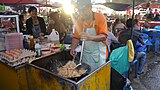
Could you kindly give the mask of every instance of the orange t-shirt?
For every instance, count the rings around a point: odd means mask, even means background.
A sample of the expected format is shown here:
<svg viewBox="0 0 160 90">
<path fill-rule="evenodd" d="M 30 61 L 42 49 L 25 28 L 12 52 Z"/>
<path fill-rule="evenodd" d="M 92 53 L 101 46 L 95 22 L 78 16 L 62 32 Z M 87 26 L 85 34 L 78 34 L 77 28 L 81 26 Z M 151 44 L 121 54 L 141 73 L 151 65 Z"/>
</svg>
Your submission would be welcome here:
<svg viewBox="0 0 160 90">
<path fill-rule="evenodd" d="M 92 28 L 93 26 L 93 22 L 95 26 L 95 28 L 97 35 L 103 34 L 108 35 L 108 31 L 107 24 L 105 17 L 105 16 L 99 13 L 94 13 L 94 19 L 95 19 L 92 23 L 88 24 L 84 21 L 84 22 L 80 19 L 78 19 L 76 25 L 75 24 L 75 29 L 74 38 L 75 38 L 79 39 L 80 37 L 80 32 L 82 32 L 83 28 L 83 22 L 85 24 L 85 28 Z M 107 47 L 107 43 L 105 39 L 103 42 Z M 108 59 L 108 50 L 107 48 L 106 56 Z"/>
</svg>

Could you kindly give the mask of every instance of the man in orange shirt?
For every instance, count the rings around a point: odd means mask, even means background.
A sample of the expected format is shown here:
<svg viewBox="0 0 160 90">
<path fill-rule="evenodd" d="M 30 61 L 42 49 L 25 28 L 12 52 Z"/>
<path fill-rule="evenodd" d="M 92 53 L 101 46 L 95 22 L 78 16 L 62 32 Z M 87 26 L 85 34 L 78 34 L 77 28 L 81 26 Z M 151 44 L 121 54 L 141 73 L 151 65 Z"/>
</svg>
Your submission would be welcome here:
<svg viewBox="0 0 160 90">
<path fill-rule="evenodd" d="M 106 62 L 106 58 L 108 58 L 108 55 L 106 39 L 108 34 L 107 24 L 106 21 L 105 16 L 99 13 L 96 13 L 92 12 L 92 8 L 91 1 L 89 0 L 80 0 L 78 5 L 80 6 L 79 12 L 80 16 L 80 17 L 75 25 L 75 30 L 74 37 L 72 41 L 72 47 L 70 53 L 72 56 L 76 55 L 76 54 L 75 50 L 78 44 L 79 44 L 79 40 L 84 40 L 84 46 L 83 53 L 82 62 L 87 64 L 90 65 L 92 71 L 96 69 Z"/>
</svg>

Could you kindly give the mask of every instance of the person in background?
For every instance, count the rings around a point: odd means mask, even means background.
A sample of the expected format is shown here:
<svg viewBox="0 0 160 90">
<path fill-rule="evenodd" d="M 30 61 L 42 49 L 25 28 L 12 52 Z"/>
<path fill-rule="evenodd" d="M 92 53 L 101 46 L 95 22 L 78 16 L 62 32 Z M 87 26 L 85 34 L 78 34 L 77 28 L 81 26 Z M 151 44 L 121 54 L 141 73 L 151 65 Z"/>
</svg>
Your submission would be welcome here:
<svg viewBox="0 0 160 90">
<path fill-rule="evenodd" d="M 126 25 L 128 29 L 122 31 L 119 35 L 118 41 L 122 44 L 126 44 L 126 43 L 130 38 L 131 40 L 131 35 L 132 23 L 132 19 L 129 19 L 126 21 Z M 138 41 L 142 44 L 144 45 L 144 44 L 143 40 L 141 36 L 142 36 L 142 34 L 134 30 L 133 29 L 132 35 L 133 33 L 132 43 L 133 41 L 133 46 L 135 47 L 137 41 Z M 133 25 L 135 26 L 135 21 Z M 133 26 L 133 28 L 134 28 L 134 27 Z"/>
<path fill-rule="evenodd" d="M 4 28 L 5 27 L 2 22 L 0 17 L 0 28 Z"/>
<path fill-rule="evenodd" d="M 135 18 L 138 26 L 141 26 L 140 22 L 139 22 L 141 18 L 140 13 L 139 13 L 135 15 Z"/>
<path fill-rule="evenodd" d="M 102 14 L 93 12 L 92 9 L 91 1 L 89 0 L 79 0 L 78 7 L 80 16 L 77 20 L 76 24 L 75 25 L 75 30 L 74 37 L 72 41 L 72 45 L 70 53 L 73 56 L 77 55 L 75 50 L 77 46 L 78 45 L 80 40 L 84 41 L 83 55 L 82 59 L 82 63 L 84 63 L 88 64 L 91 68 L 91 72 L 93 71 L 105 63 L 107 58 L 108 58 L 108 54 L 107 45 L 106 39 L 108 35 L 108 31 L 106 19 L 104 15 Z"/>
<path fill-rule="evenodd" d="M 120 33 L 119 39 L 118 39 L 121 44 L 125 44 L 126 45 L 128 40 L 130 39 L 132 40 L 134 48 L 135 54 L 135 59 L 139 60 L 140 61 L 139 68 L 138 74 L 139 72 L 139 74 L 143 73 L 144 69 L 144 66 L 146 62 L 146 55 L 145 50 L 143 50 L 139 47 L 144 47 L 145 44 L 142 38 L 142 33 L 140 33 L 134 30 L 132 31 L 133 35 L 131 39 L 131 32 L 132 24 L 132 19 L 128 19 L 126 22 L 126 25 L 128 29 L 123 31 L 123 32 Z M 133 21 L 134 24 L 133 25 L 136 23 L 134 22 Z"/>
<path fill-rule="evenodd" d="M 147 14 L 147 20 L 152 21 L 154 17 L 154 13 L 153 15 L 152 10 L 150 7 L 149 12 L 149 14 Z"/>
<path fill-rule="evenodd" d="M 144 30 L 150 28 L 150 24 L 149 24 L 148 20 L 145 20 L 144 24 L 142 24 L 143 29 L 141 30 Z"/>
<path fill-rule="evenodd" d="M 138 20 L 142 20 L 140 19 L 142 18 L 140 13 L 138 13 Z"/>
<path fill-rule="evenodd" d="M 46 32 L 46 26 L 43 18 L 37 16 L 37 8 L 33 6 L 32 6 L 28 9 L 28 13 L 29 13 L 31 17 L 30 18 L 26 20 L 26 29 L 27 33 L 34 36 L 34 38 L 37 38 L 44 35 L 44 34 L 48 34 Z"/>
<path fill-rule="evenodd" d="M 147 15 L 150 14 L 151 8 L 147 8 L 146 13 Z"/>
<path fill-rule="evenodd" d="M 158 9 L 155 9 L 154 15 L 155 17 L 158 13 L 159 14 L 157 10 Z"/>
<path fill-rule="evenodd" d="M 24 35 L 25 33 L 25 29 L 23 21 L 24 23 L 24 15 L 19 15 L 19 25 L 20 33 L 21 31 Z"/>
<path fill-rule="evenodd" d="M 50 34 L 52 31 L 52 29 L 56 29 L 54 30 L 58 31 L 60 40 L 60 43 L 62 43 L 66 34 L 66 29 L 64 25 L 61 21 L 59 17 L 59 16 L 58 12 L 51 12 L 49 15 L 49 23 L 47 29 L 48 34 Z"/>
<path fill-rule="evenodd" d="M 127 27 L 123 24 L 119 18 L 117 20 L 116 18 L 113 28 L 113 33 L 116 37 L 118 33 L 121 29 L 122 30 L 127 29 Z"/>
<path fill-rule="evenodd" d="M 120 19 L 116 19 L 115 22 L 115 29 L 127 29 L 127 27 L 122 23 Z"/>
<path fill-rule="evenodd" d="M 139 26 L 138 19 L 134 19 L 134 23 L 135 21 L 134 26 L 134 30 L 138 31 L 136 32 L 141 32 L 141 27 Z"/>
<path fill-rule="evenodd" d="M 160 15 L 158 14 L 156 14 L 155 18 L 154 16 L 154 21 L 160 21 Z"/>
<path fill-rule="evenodd" d="M 110 49 L 110 45 L 113 43 L 119 43 L 118 39 L 117 39 L 111 31 L 113 31 L 111 29 L 112 23 L 110 22 L 107 23 L 108 27 L 108 32 L 109 30 L 107 38 L 108 51 L 110 52 L 111 50 Z"/>
</svg>

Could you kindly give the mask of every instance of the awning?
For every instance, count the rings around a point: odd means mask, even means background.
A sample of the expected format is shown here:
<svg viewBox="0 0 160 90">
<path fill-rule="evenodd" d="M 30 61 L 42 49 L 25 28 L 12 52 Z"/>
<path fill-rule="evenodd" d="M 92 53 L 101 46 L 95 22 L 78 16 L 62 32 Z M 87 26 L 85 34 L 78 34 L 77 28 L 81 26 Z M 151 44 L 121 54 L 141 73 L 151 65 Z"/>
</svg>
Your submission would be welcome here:
<svg viewBox="0 0 160 90">
<path fill-rule="evenodd" d="M 38 4 L 40 3 L 36 2 L 36 0 L 1 0 L 0 3 L 3 4 Z"/>
<path fill-rule="evenodd" d="M 133 0 L 113 0 L 112 1 L 112 3 L 119 3 L 128 4 L 132 4 Z M 145 2 L 150 1 L 148 0 L 134 0 L 135 1 L 135 5 L 138 5 Z M 106 2 L 110 2 L 111 0 L 106 0 Z M 154 0 L 149 0 L 152 1 Z"/>
<path fill-rule="evenodd" d="M 132 6 L 130 4 L 126 4 L 118 3 L 114 3 L 106 2 L 108 3 L 104 3 L 103 5 L 112 9 L 116 11 L 125 11 L 128 7 Z"/>
<path fill-rule="evenodd" d="M 150 4 L 150 8 L 160 8 L 160 3 L 156 2 L 151 2 Z M 144 3 L 140 6 L 143 8 L 147 8 L 146 5 L 148 2 Z"/>
<path fill-rule="evenodd" d="M 20 4 L 18 5 L 23 4 L 39 4 L 39 7 L 43 6 L 47 7 L 51 7 L 55 8 L 59 7 L 51 3 L 46 0 L 0 0 L 0 4 L 4 5 L 2 4 L 6 5 L 4 4 L 9 5 L 16 5 Z M 47 2 L 46 3 L 46 1 L 47 1 Z"/>
</svg>

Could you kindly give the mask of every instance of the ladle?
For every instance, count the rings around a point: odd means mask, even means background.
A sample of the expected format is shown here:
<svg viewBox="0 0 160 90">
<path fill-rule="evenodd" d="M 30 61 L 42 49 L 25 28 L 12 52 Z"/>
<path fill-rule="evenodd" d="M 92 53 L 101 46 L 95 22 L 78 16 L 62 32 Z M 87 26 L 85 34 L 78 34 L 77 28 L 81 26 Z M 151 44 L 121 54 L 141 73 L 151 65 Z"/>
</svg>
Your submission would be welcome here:
<svg viewBox="0 0 160 90">
<path fill-rule="evenodd" d="M 84 39 L 82 42 L 81 53 L 80 57 L 79 64 L 76 65 L 76 69 L 77 68 L 82 65 L 83 52 L 84 48 Z"/>
</svg>

